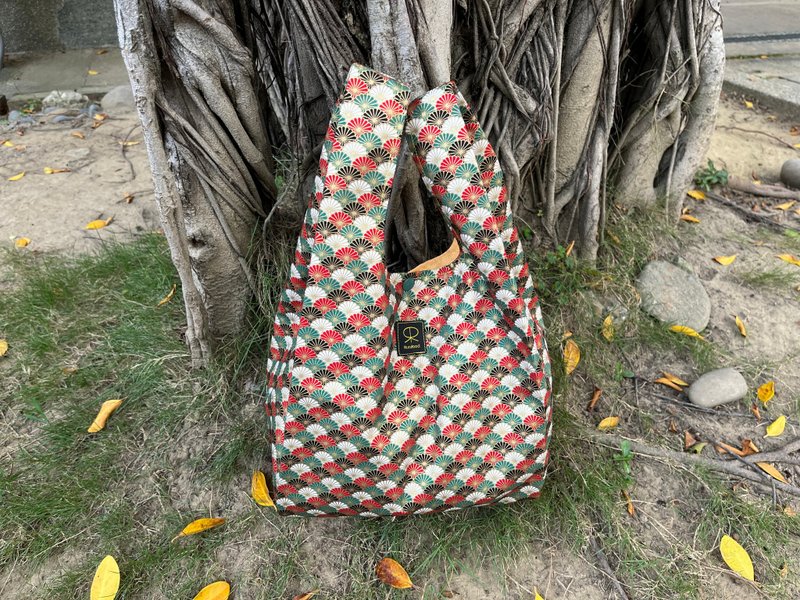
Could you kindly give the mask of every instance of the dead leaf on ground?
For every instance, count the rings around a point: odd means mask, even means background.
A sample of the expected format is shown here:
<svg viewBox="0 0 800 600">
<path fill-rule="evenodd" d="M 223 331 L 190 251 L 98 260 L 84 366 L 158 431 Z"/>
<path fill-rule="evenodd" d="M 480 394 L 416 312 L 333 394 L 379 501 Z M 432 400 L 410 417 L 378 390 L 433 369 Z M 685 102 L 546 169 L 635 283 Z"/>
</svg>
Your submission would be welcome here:
<svg viewBox="0 0 800 600">
<path fill-rule="evenodd" d="M 738 315 L 733 315 L 735 322 L 736 325 L 740 333 L 743 337 L 747 337 L 747 333 L 746 328 L 744 323 Z"/>
<path fill-rule="evenodd" d="M 748 109 L 753 109 L 754 107 L 754 106 L 753 102 L 746 100 L 744 100 L 744 106 Z"/>
<path fill-rule="evenodd" d="M 597 427 L 598 431 L 609 431 L 617 427 L 620 421 L 620 416 L 610 416 L 601 420 Z"/>
<path fill-rule="evenodd" d="M 170 301 L 174 296 L 177 288 L 177 284 L 173 284 L 169 292 L 158 302 L 157 307 L 161 307 Z"/>
<path fill-rule="evenodd" d="M 88 433 L 95 433 L 104 429 L 108 419 L 119 407 L 123 401 L 122 399 L 112 399 L 104 402 L 93 421 L 87 430 Z"/>
<path fill-rule="evenodd" d="M 793 265 L 800 267 L 800 260 L 794 256 L 790 254 L 781 254 L 775 256 L 782 260 Z"/>
<path fill-rule="evenodd" d="M 0 339 L 0 357 L 1 357 L 5 356 L 8 350 L 9 345 L 6 339 Z"/>
<path fill-rule="evenodd" d="M 721 539 L 719 549 L 723 559 L 728 566 L 735 572 L 746 579 L 754 582 L 754 571 L 752 561 L 748 553 L 738 542 L 728 535 L 724 535 Z"/>
<path fill-rule="evenodd" d="M 596 387 L 589 402 L 587 406 L 586 410 L 590 412 L 593 411 L 602 394 L 602 389 Z"/>
<path fill-rule="evenodd" d="M 686 222 L 695 223 L 701 223 L 700 219 L 689 214 L 684 214 L 680 216 L 680 219 Z"/>
<path fill-rule="evenodd" d="M 623 496 L 626 501 L 627 511 L 630 516 L 635 516 L 635 508 L 632 502 L 632 500 L 628 491 L 623 489 L 622 492 Z"/>
<path fill-rule="evenodd" d="M 251 482 L 251 495 L 256 503 L 262 506 L 276 508 L 274 503 L 269 494 L 264 473 L 260 471 L 254 471 Z"/>
<path fill-rule="evenodd" d="M 684 450 L 687 450 L 699 442 L 690 431 L 686 430 L 684 432 Z"/>
<path fill-rule="evenodd" d="M 774 397 L 775 391 L 775 384 L 773 380 L 771 380 L 759 386 L 757 393 L 758 398 L 761 402 L 765 404 L 770 401 Z"/>
<path fill-rule="evenodd" d="M 698 442 L 688 449 L 689 450 L 687 451 L 695 454 L 700 454 L 702 451 L 708 444 L 707 442 Z"/>
<path fill-rule="evenodd" d="M 572 339 L 568 339 L 565 345 L 563 355 L 566 373 L 568 375 L 572 373 L 580 362 L 580 350 L 577 344 Z"/>
<path fill-rule="evenodd" d="M 565 256 L 570 256 L 574 248 L 575 242 L 575 240 L 572 240 L 567 247 L 565 252 Z"/>
<path fill-rule="evenodd" d="M 784 432 L 786 424 L 786 417 L 782 415 L 775 419 L 772 423 L 766 427 L 766 435 L 763 437 L 778 437 Z"/>
<path fill-rule="evenodd" d="M 689 386 L 688 382 L 685 381 L 673 374 L 669 372 L 662 372 L 663 376 L 673 383 L 679 386 Z"/>
<path fill-rule="evenodd" d="M 378 563 L 375 569 L 376 575 L 380 581 L 396 589 L 408 589 L 414 587 L 412 582 L 406 570 L 396 560 L 389 558 L 383 558 Z"/>
<path fill-rule="evenodd" d="M 85 135 L 82 132 L 78 131 L 72 131 L 70 136 L 83 140 L 85 139 Z"/>
<path fill-rule="evenodd" d="M 294 596 L 292 600 L 309 600 L 314 596 L 321 590 L 317 589 L 307 593 L 299 595 Z"/>
<path fill-rule="evenodd" d="M 704 192 L 700 190 L 693 189 L 693 190 L 688 190 L 687 195 L 694 199 L 699 201 L 707 199 L 706 198 L 706 196 Z"/>
<path fill-rule="evenodd" d="M 126 193 L 123 199 L 127 204 L 131 204 L 135 198 L 135 196 L 134 195 L 130 193 Z"/>
<path fill-rule="evenodd" d="M 692 337 L 699 339 L 704 340 L 703 336 L 693 329 L 687 326 L 679 325 L 673 325 L 669 327 L 669 330 L 673 332 L 680 333 L 687 336 Z"/>
<path fill-rule="evenodd" d="M 97 230 L 105 227 L 109 225 L 113 220 L 113 215 L 106 220 L 100 219 L 94 220 L 88 223 L 84 228 L 86 230 Z"/>
<path fill-rule="evenodd" d="M 197 534 L 222 525 L 226 522 L 224 518 L 201 518 L 196 520 L 195 520 L 185 526 L 183 530 L 170 541 L 174 541 L 178 538 Z"/>
<path fill-rule="evenodd" d="M 118 592 L 120 581 L 120 571 L 117 563 L 113 556 L 107 555 L 100 563 L 97 568 L 91 585 L 90 594 L 90 600 L 114 600 Z"/>
<path fill-rule="evenodd" d="M 43 170 L 44 174 L 56 174 L 67 173 L 71 172 L 71 169 L 67 168 L 58 168 L 44 167 Z"/>
<path fill-rule="evenodd" d="M 669 426 L 668 428 L 671 433 L 679 433 L 679 430 L 676 423 L 674 419 L 670 419 Z"/>
<path fill-rule="evenodd" d="M 681 387 L 670 379 L 665 377 L 662 377 L 655 380 L 654 379 L 654 383 L 658 383 L 664 385 L 673 389 L 682 393 L 683 389 Z"/>
<path fill-rule="evenodd" d="M 796 201 L 789 201 L 784 203 L 776 205 L 773 208 L 783 211 L 786 211 L 796 204 Z"/>
<path fill-rule="evenodd" d="M 788 505 L 784 507 L 783 512 L 786 516 L 793 517 L 797 515 L 797 511 L 790 505 Z"/>
<path fill-rule="evenodd" d="M 30 238 L 24 237 L 19 237 L 14 240 L 15 247 L 18 248 L 23 248 L 29 245 L 31 242 Z"/>
<path fill-rule="evenodd" d="M 724 266 L 727 266 L 731 264 L 736 260 L 737 256 L 735 253 L 734 255 L 722 256 L 717 256 L 713 258 L 714 261 Z"/>
<path fill-rule="evenodd" d="M 748 456 L 760 452 L 760 449 L 749 439 L 744 438 L 741 442 L 743 456 Z"/>
<path fill-rule="evenodd" d="M 759 422 L 761 421 L 761 417 L 759 408 L 756 404 L 752 404 L 750 409 L 751 411 L 754 415 L 757 421 Z"/>
<path fill-rule="evenodd" d="M 135 146 L 140 144 L 142 142 L 139 140 L 137 141 L 121 141 L 119 142 L 121 146 L 126 147 Z"/>
<path fill-rule="evenodd" d="M 605 317 L 603 322 L 601 332 L 604 338 L 608 341 L 612 341 L 614 337 L 615 331 L 613 320 L 613 316 L 610 314 Z"/>
<path fill-rule="evenodd" d="M 100 73 L 96 70 L 91 69 L 87 70 L 87 74 L 91 76 L 95 76 L 99 74 Z"/>
<path fill-rule="evenodd" d="M 225 581 L 217 581 L 205 587 L 195 596 L 193 600 L 227 600 L 230 595 L 230 584 Z"/>
<path fill-rule="evenodd" d="M 25 171 L 24 171 L 8 178 L 8 181 L 18 181 L 24 177 L 26 173 Z"/>
<path fill-rule="evenodd" d="M 759 462 L 755 464 L 760 468 L 766 473 L 778 481 L 785 483 L 789 483 L 786 479 L 772 464 L 765 462 Z"/>
</svg>

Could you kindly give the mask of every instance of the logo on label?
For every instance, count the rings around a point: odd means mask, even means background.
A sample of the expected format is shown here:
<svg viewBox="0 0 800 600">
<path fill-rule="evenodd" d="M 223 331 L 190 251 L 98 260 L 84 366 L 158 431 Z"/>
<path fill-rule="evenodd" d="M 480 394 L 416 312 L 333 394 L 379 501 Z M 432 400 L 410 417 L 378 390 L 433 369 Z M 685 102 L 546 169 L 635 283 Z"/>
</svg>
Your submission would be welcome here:
<svg viewBox="0 0 800 600">
<path fill-rule="evenodd" d="M 423 354 L 427 351 L 427 347 L 423 321 L 399 321 L 395 325 L 397 344 L 397 351 L 398 355 L 408 355 Z"/>
</svg>

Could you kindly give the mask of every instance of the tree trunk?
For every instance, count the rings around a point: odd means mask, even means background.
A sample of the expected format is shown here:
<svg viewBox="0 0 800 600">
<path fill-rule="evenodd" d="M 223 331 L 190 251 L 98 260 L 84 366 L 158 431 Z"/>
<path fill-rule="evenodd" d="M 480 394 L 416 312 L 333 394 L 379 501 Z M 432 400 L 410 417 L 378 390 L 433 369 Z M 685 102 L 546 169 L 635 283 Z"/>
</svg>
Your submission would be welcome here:
<svg viewBox="0 0 800 600">
<path fill-rule="evenodd" d="M 668 215 L 677 219 L 686 189 L 707 149 L 721 87 L 724 56 L 718 0 L 402 0 L 115 0 L 121 41 L 143 124 L 164 228 L 182 282 L 188 320 L 187 339 L 195 361 L 201 364 L 220 341 L 240 331 L 255 287 L 253 274 L 264 257 L 251 251 L 263 224 L 278 214 L 300 215 L 311 189 L 312 169 L 332 106 L 350 63 L 363 62 L 399 78 L 418 94 L 452 77 L 469 98 L 503 163 L 509 195 L 518 219 L 529 226 L 536 241 L 565 244 L 575 239 L 582 257 L 593 261 L 601 244 L 608 195 L 617 203 L 647 207 L 663 201 Z M 409 224 L 404 242 L 419 257 L 431 256 L 432 235 L 425 228 L 426 204 L 413 177 L 403 178 L 402 201 L 389 217 Z M 277 195 L 270 148 L 288 150 L 286 183 Z"/>
</svg>

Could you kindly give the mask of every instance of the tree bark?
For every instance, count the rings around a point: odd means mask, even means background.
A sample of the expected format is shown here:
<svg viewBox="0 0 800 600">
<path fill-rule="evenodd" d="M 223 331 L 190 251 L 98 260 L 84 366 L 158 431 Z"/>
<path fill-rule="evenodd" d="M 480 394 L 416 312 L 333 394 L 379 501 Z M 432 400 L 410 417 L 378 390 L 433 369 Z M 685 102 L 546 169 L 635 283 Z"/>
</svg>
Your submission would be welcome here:
<svg viewBox="0 0 800 600">
<path fill-rule="evenodd" d="M 521 226 L 530 227 L 535 243 L 566 244 L 574 240 L 582 258 L 594 260 L 600 250 L 608 201 L 647 208 L 661 202 L 670 217 L 677 220 L 685 191 L 707 149 L 721 88 L 724 57 L 718 0 L 397 0 L 115 0 L 121 43 L 143 123 L 163 225 L 182 284 L 188 319 L 187 338 L 194 361 L 201 364 L 224 339 L 241 331 L 255 285 L 254 270 L 265 258 L 252 251 L 264 225 L 281 213 L 297 220 L 311 190 L 315 157 L 346 70 L 352 62 L 366 63 L 400 78 L 418 94 L 453 78 L 468 98 L 503 163 L 509 196 Z M 424 258 L 436 253 L 428 223 L 432 208 L 411 177 L 406 177 L 397 205 L 390 207 L 390 221 L 402 224 L 409 256 Z M 282 148 L 285 184 L 277 196 L 270 149 Z"/>
</svg>

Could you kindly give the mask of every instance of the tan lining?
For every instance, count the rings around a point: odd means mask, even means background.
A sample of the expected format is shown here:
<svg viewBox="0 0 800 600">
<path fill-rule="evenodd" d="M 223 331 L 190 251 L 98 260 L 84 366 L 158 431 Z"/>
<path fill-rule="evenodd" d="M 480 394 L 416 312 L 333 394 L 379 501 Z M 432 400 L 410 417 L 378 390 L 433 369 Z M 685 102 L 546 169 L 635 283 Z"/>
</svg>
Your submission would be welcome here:
<svg viewBox="0 0 800 600">
<path fill-rule="evenodd" d="M 448 250 L 447 250 L 442 254 L 422 263 L 410 271 L 410 273 L 416 273 L 427 270 L 436 270 L 451 263 L 457 259 L 460 252 L 460 248 L 457 240 L 454 236 L 453 242 Z"/>
</svg>

